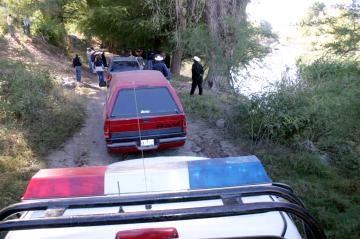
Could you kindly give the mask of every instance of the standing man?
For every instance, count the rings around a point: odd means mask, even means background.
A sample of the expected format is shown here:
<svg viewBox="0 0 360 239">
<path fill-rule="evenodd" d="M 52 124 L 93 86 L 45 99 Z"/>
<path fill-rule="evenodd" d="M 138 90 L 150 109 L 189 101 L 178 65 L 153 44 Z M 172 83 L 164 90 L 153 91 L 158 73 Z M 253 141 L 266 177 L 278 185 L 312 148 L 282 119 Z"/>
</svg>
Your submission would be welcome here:
<svg viewBox="0 0 360 239">
<path fill-rule="evenodd" d="M 87 56 L 89 70 L 91 73 L 93 68 L 92 64 L 91 59 L 92 50 L 91 48 L 87 48 L 86 54 Z"/>
<path fill-rule="evenodd" d="M 156 70 L 162 72 L 162 73 L 169 81 L 171 80 L 170 76 L 171 77 L 169 69 L 168 69 L 163 61 L 164 58 L 160 55 L 157 55 L 155 58 L 155 62 L 152 67 L 152 70 Z"/>
<path fill-rule="evenodd" d="M 11 36 L 14 36 L 14 27 L 13 25 L 14 19 L 10 13 L 7 17 L 7 20 L 8 30 Z"/>
<path fill-rule="evenodd" d="M 91 53 L 90 58 L 92 69 L 91 67 L 91 72 L 95 74 L 96 74 L 95 67 L 94 63 L 95 65 L 96 55 L 97 54 L 93 47 L 91 47 Z"/>
<path fill-rule="evenodd" d="M 194 56 L 193 60 L 194 62 L 192 66 L 192 85 L 190 93 L 190 95 L 193 95 L 195 91 L 196 87 L 200 88 L 199 89 L 199 95 L 202 95 L 202 84 L 204 71 L 203 67 L 200 63 L 200 58 L 196 56 Z"/>
<path fill-rule="evenodd" d="M 31 34 L 30 28 L 31 24 L 31 22 L 28 16 L 27 15 L 23 21 L 24 30 L 24 34 L 26 34 L 28 36 L 32 35 Z"/>
<path fill-rule="evenodd" d="M 104 79 L 104 66 L 102 61 L 101 56 L 102 55 L 98 54 L 97 53 L 96 58 L 94 64 L 96 74 L 97 72 L 99 83 L 99 87 L 105 87 L 106 85 L 106 83 Z"/>
<path fill-rule="evenodd" d="M 73 67 L 75 68 L 76 72 L 76 78 L 77 82 L 81 82 L 81 67 L 82 65 L 80 57 L 79 57 L 77 53 L 73 59 Z"/>
<path fill-rule="evenodd" d="M 22 21 L 22 25 L 21 23 L 22 26 L 24 35 L 25 35 L 27 34 L 26 30 L 25 21 L 25 17 Z"/>
</svg>

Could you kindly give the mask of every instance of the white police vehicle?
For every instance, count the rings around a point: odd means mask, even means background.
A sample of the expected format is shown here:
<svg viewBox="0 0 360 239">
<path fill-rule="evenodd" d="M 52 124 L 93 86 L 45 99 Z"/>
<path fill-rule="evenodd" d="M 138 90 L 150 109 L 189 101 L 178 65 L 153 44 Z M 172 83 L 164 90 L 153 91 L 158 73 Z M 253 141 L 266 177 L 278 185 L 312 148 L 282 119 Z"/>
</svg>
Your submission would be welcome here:
<svg viewBox="0 0 360 239">
<path fill-rule="evenodd" d="M 154 239 L 177 238 L 285 238 L 293 239 L 304 238 L 322 239 L 326 238 L 323 230 L 288 186 L 272 182 L 265 171 L 260 161 L 254 156 L 209 159 L 194 157 L 160 157 L 125 161 L 106 166 L 58 169 L 42 169 L 31 180 L 21 202 L 0 210 L 0 231 L 7 232 L 5 239 L 56 239 L 60 238 L 79 239 L 97 238 L 102 239 L 136 239 L 141 238 Z"/>
</svg>

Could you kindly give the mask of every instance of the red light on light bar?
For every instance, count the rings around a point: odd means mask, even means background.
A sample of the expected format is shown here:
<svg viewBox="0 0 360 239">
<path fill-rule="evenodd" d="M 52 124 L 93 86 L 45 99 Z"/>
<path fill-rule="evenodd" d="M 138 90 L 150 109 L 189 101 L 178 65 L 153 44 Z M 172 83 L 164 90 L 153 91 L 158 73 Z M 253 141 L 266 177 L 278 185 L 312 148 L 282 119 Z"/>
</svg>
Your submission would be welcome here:
<svg viewBox="0 0 360 239">
<path fill-rule="evenodd" d="M 178 232 L 177 232 L 176 228 L 146 228 L 144 229 L 137 229 L 131 230 L 119 231 L 116 235 L 116 239 L 164 239 L 179 238 Z"/>
<path fill-rule="evenodd" d="M 98 166 L 94 167 L 69 168 L 49 169 L 43 169 L 33 176 L 29 183 L 23 198 L 24 199 L 55 198 L 70 197 L 95 196 L 99 196 L 104 195 L 104 175 L 107 168 L 106 166 Z"/>
</svg>

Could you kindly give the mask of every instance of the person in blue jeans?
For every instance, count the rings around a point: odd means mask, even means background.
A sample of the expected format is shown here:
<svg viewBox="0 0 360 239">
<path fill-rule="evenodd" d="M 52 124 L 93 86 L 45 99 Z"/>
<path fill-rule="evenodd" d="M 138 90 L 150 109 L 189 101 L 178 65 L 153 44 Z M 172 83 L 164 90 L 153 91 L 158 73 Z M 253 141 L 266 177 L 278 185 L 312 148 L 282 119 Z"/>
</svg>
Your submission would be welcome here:
<svg viewBox="0 0 360 239">
<path fill-rule="evenodd" d="M 104 78 L 104 66 L 103 62 L 101 58 L 101 55 L 97 54 L 99 55 L 96 55 L 94 64 L 95 70 L 98 76 L 99 84 L 99 86 L 103 86 L 105 82 L 105 86 L 106 84 Z"/>
<path fill-rule="evenodd" d="M 73 59 L 73 67 L 75 68 L 76 72 L 76 78 L 77 82 L 81 82 L 81 69 L 82 63 L 80 58 L 77 53 Z"/>
</svg>

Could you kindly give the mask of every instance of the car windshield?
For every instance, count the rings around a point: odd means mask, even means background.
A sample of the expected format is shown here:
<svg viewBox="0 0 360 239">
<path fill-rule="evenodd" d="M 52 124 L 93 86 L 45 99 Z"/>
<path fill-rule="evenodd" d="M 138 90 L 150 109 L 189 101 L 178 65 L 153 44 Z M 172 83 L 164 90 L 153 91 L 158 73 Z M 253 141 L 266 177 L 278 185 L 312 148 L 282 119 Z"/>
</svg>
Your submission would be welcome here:
<svg viewBox="0 0 360 239">
<path fill-rule="evenodd" d="M 129 71 L 140 70 L 140 66 L 139 66 L 138 62 L 134 61 L 114 61 L 111 66 L 110 71 L 111 72 L 118 72 Z"/>
<path fill-rule="evenodd" d="M 138 117 L 172 114 L 176 113 L 180 111 L 172 96 L 169 91 L 166 87 L 155 87 L 153 88 L 147 88 L 127 89 L 120 90 L 117 96 L 115 104 L 111 114 L 111 118 L 126 118 L 140 116 Z M 135 97 L 135 92 L 136 94 L 136 100 Z"/>
</svg>

